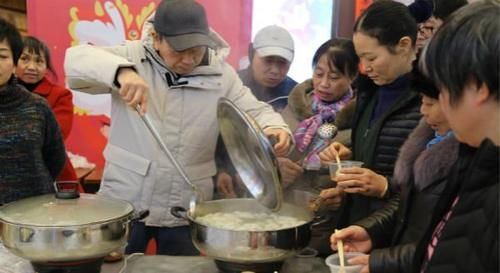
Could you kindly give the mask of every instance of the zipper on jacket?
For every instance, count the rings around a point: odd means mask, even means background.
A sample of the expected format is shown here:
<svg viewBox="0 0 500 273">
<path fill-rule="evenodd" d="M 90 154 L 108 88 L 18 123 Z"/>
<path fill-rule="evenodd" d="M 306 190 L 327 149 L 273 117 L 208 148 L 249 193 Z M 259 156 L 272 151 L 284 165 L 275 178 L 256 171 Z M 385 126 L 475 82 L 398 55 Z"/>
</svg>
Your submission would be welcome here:
<svg viewBox="0 0 500 273">
<path fill-rule="evenodd" d="M 363 138 L 366 138 L 368 135 L 370 130 L 371 129 L 367 128 L 364 133 Z"/>
</svg>

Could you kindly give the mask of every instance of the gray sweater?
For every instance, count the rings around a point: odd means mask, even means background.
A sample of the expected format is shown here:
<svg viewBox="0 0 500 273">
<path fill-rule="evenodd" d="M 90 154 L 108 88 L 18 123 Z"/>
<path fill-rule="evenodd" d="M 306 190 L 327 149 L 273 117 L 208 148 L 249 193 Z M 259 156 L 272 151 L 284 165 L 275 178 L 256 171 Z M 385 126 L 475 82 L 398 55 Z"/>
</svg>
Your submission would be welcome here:
<svg viewBox="0 0 500 273">
<path fill-rule="evenodd" d="M 48 193 L 54 191 L 52 183 L 63 168 L 66 158 L 63 138 L 56 120 L 50 108 L 44 99 L 27 91 L 22 87 L 11 82 L 5 86 L 0 87 L 0 197 L 0 205 L 28 197 Z"/>
</svg>

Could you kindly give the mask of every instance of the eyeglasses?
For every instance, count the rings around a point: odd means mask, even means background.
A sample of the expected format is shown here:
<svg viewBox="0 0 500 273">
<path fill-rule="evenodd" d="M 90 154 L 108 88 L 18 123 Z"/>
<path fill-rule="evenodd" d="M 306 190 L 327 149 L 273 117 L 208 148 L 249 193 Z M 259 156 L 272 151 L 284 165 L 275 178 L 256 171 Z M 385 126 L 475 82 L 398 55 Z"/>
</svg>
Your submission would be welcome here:
<svg viewBox="0 0 500 273">
<path fill-rule="evenodd" d="M 421 24 L 418 29 L 419 31 L 426 32 L 431 32 L 431 34 L 434 30 L 434 27 L 432 26 L 426 26 L 425 24 Z"/>
</svg>

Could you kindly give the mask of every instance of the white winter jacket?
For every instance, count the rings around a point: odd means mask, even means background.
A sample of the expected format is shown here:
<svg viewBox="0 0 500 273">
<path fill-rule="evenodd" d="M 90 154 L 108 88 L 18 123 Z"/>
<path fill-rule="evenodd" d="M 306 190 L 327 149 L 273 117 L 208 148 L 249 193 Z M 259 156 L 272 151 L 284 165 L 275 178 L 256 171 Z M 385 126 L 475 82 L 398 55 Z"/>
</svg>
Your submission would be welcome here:
<svg viewBox="0 0 500 273">
<path fill-rule="evenodd" d="M 183 76 L 177 81 L 178 85 L 168 86 L 166 76 L 171 74 L 158 54 L 142 41 L 131 41 L 121 46 L 102 48 L 85 45 L 69 48 L 66 53 L 65 62 L 65 70 L 69 87 L 78 91 L 95 94 L 100 93 L 111 93 L 112 98 L 111 119 L 111 128 L 107 147 L 104 152 L 106 162 L 99 194 L 128 201 L 132 203 L 137 211 L 148 209 L 151 214 L 144 220 L 146 225 L 174 227 L 187 223 L 174 217 L 168 212 L 173 205 L 187 207 L 192 193 L 191 189 L 182 179 L 143 123 L 138 114 L 123 102 L 114 83 L 116 72 L 121 67 L 133 67 L 145 80 L 149 85 L 148 114 L 168 147 L 187 173 L 188 177 L 202 192 L 206 200 L 211 200 L 213 191 L 212 177 L 216 172 L 214 157 L 216 142 L 219 132 L 216 117 L 216 105 L 220 97 L 228 98 L 254 118 L 262 128 L 273 127 L 288 128 L 279 114 L 275 113 L 269 105 L 258 101 L 249 89 L 243 85 L 233 68 L 225 62 L 222 51 L 209 50 L 209 65 L 198 66 L 192 73 Z"/>
</svg>

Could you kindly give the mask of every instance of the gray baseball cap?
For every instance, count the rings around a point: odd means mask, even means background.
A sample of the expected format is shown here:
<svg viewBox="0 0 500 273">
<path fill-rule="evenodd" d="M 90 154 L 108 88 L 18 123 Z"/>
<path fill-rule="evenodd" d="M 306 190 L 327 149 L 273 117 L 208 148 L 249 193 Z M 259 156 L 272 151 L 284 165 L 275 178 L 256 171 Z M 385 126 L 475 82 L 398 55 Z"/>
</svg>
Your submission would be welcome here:
<svg viewBox="0 0 500 273">
<path fill-rule="evenodd" d="M 277 56 L 281 57 L 285 59 L 291 63 L 294 57 L 294 42 L 292 37 L 289 32 L 285 29 L 276 25 L 270 25 L 260 30 L 255 36 L 253 43 L 253 47 L 257 52 L 260 56 L 264 57 L 269 56 Z"/>
<path fill-rule="evenodd" d="M 209 28 L 205 10 L 201 4 L 191 0 L 162 0 L 156 10 L 153 22 L 155 31 L 165 37 L 169 45 L 176 51 L 182 51 L 191 48 L 201 46 L 206 46 L 212 48 L 216 48 L 216 43 L 209 35 Z"/>
</svg>

